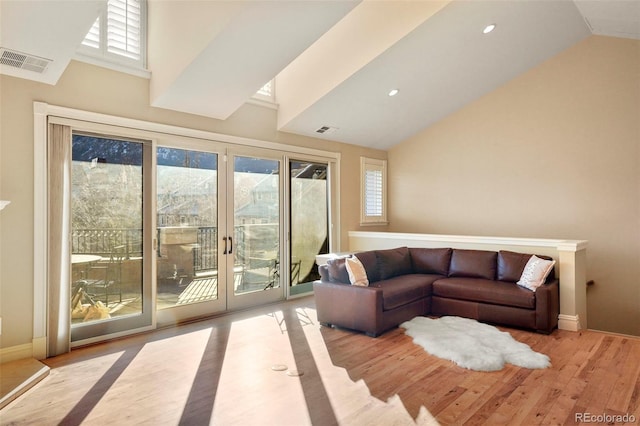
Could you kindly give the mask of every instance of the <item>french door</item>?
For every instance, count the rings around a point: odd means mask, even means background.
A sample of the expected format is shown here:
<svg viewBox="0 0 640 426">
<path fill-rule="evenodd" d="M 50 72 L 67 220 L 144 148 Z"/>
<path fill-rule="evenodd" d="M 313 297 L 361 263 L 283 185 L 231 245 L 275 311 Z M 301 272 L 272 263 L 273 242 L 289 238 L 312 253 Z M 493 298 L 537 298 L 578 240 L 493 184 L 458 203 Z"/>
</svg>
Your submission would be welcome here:
<svg viewBox="0 0 640 426">
<path fill-rule="evenodd" d="M 225 233 L 225 219 L 219 215 L 224 209 L 225 198 L 220 196 L 220 191 L 224 184 L 224 151 L 213 149 L 203 141 L 186 141 L 181 141 L 180 148 L 159 145 L 156 149 L 156 268 L 156 289 L 157 323 L 161 325 L 169 325 L 181 320 L 206 315 L 226 309 L 226 267 L 220 263 L 221 250 L 220 240 Z"/>
<path fill-rule="evenodd" d="M 280 272 L 284 246 L 282 204 L 283 185 L 282 170 L 282 158 L 275 156 L 257 155 L 255 150 L 231 151 L 228 160 L 229 169 L 228 174 L 227 196 L 229 201 L 227 208 L 227 231 L 225 246 L 227 271 L 233 271 L 233 279 L 229 280 L 227 301 L 229 309 L 236 309 L 270 302 L 283 299 L 285 295 Z"/>
<path fill-rule="evenodd" d="M 157 162 L 156 185 L 157 234 L 156 241 L 157 321 L 159 325 L 166 325 L 190 318 L 276 301 L 285 298 L 279 272 L 282 256 L 282 159 L 277 156 L 256 155 L 256 150 L 244 151 L 202 141 L 173 139 L 173 146 L 159 146 L 156 151 Z"/>
</svg>

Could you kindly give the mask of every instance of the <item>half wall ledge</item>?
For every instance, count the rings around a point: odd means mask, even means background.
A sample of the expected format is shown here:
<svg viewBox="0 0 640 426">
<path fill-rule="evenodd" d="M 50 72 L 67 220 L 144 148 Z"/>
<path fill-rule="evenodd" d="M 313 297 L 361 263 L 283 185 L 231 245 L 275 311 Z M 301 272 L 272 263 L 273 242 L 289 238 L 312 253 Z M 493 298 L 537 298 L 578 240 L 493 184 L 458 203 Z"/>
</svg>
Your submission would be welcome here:
<svg viewBox="0 0 640 426">
<path fill-rule="evenodd" d="M 586 249 L 589 241 L 583 240 L 546 239 L 477 236 L 382 232 L 349 231 L 349 252 L 353 252 L 378 249 L 386 249 L 403 246 L 433 248 L 449 247 L 461 249 L 492 250 L 496 251 L 505 250 L 551 256 L 556 261 L 556 274 L 560 282 L 560 310 L 558 328 L 563 330 L 576 331 L 587 328 L 586 267 Z"/>
</svg>

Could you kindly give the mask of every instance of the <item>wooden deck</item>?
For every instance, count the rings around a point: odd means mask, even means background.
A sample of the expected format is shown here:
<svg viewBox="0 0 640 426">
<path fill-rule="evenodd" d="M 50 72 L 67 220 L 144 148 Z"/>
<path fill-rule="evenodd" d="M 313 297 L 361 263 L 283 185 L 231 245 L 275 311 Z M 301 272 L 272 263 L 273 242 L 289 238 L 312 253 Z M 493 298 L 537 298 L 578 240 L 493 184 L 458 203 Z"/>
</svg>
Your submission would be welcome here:
<svg viewBox="0 0 640 426">
<path fill-rule="evenodd" d="M 178 305 L 185 304 L 194 303 L 216 299 L 218 294 L 218 278 L 217 275 L 215 276 L 194 279 L 188 285 L 179 295 L 177 303 Z"/>
<path fill-rule="evenodd" d="M 503 371 L 488 373 L 469 371 L 427 354 L 398 328 L 376 339 L 347 331 L 320 327 L 317 323 L 312 296 L 296 300 L 86 347 L 45 361 L 51 368 L 50 375 L 0 412 L 0 424 L 30 424 L 207 425 L 330 425 L 497 424 L 520 425 L 575 424 L 581 413 L 635 416 L 635 424 L 640 421 L 640 339 L 587 331 L 579 333 L 558 330 L 549 336 L 505 328 L 518 340 L 551 357 L 553 366 L 545 370 L 528 370 L 508 365 Z"/>
</svg>

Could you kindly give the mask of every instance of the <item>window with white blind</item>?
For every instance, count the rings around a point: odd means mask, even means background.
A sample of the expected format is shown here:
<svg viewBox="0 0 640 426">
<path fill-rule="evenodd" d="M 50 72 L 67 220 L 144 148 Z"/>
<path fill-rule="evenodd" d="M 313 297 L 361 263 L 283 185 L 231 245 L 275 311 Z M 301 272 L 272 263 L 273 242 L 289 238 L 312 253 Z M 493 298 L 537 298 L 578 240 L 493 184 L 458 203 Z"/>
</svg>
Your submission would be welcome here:
<svg viewBox="0 0 640 426">
<path fill-rule="evenodd" d="M 273 85 L 274 81 L 272 80 L 271 80 L 258 90 L 257 95 L 271 99 L 273 98 Z"/>
<path fill-rule="evenodd" d="M 386 194 L 386 160 L 373 159 L 364 157 L 361 157 L 361 224 L 387 224 Z"/>
<path fill-rule="evenodd" d="M 254 100 L 262 101 L 270 103 L 275 103 L 275 79 L 272 79 L 259 89 L 253 96 Z"/>
<path fill-rule="evenodd" d="M 84 39 L 78 51 L 79 55 L 85 55 L 106 61 L 135 67 L 143 69 L 145 65 L 146 37 L 146 0 L 108 0 L 105 6 Z"/>
</svg>

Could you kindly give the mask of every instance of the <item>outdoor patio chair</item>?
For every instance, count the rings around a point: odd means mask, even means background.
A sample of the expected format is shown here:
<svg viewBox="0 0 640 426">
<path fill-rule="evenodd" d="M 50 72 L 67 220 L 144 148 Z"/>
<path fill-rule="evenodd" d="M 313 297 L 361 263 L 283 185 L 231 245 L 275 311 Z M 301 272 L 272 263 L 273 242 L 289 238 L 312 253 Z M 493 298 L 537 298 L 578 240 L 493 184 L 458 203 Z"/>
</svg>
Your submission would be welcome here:
<svg viewBox="0 0 640 426">
<path fill-rule="evenodd" d="M 109 305 L 109 293 L 113 294 L 117 293 L 119 296 L 119 303 L 122 303 L 122 291 L 121 287 L 122 271 L 122 264 L 126 254 L 126 248 L 123 244 L 112 248 L 108 262 L 94 264 L 89 267 L 89 277 L 85 281 L 85 288 L 88 293 L 96 298 L 104 296 L 105 306 Z"/>
</svg>

